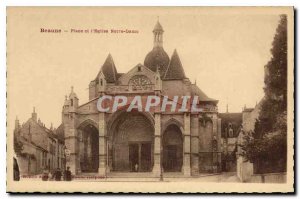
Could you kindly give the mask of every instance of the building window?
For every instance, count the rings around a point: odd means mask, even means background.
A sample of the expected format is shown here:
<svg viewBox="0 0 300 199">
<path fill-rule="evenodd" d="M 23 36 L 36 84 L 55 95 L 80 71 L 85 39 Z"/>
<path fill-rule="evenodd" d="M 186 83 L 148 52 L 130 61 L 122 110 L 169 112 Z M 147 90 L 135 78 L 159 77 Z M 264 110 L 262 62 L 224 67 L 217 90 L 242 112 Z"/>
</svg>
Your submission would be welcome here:
<svg viewBox="0 0 300 199">
<path fill-rule="evenodd" d="M 73 106 L 73 99 L 71 99 L 71 106 Z"/>
</svg>

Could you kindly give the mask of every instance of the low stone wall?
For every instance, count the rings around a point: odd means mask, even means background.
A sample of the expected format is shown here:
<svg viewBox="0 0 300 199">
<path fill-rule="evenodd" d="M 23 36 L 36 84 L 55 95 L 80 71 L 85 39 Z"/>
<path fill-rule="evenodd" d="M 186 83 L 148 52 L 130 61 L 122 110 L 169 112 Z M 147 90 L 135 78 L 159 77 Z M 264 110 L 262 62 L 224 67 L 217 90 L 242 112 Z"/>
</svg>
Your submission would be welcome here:
<svg viewBox="0 0 300 199">
<path fill-rule="evenodd" d="M 237 162 L 237 175 L 241 182 L 247 182 L 251 181 L 251 179 L 253 175 L 253 164 L 248 161 L 245 161 L 243 157 L 239 156 L 241 157 L 238 157 Z"/>
<path fill-rule="evenodd" d="M 265 174 L 255 174 L 251 176 L 251 178 L 250 182 L 253 183 L 286 183 L 286 173 L 269 173 Z"/>
</svg>

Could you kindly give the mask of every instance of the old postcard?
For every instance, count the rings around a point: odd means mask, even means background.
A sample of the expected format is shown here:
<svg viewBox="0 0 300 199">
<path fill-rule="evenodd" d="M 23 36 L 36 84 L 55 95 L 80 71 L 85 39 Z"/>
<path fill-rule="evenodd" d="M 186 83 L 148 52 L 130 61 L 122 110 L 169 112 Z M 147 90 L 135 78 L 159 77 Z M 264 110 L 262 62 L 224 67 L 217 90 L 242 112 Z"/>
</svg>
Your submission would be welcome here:
<svg viewBox="0 0 300 199">
<path fill-rule="evenodd" d="M 294 12 L 292 7 L 7 7 L 7 192 L 32 192 L 159 193 L 281 193 L 294 192 Z"/>
</svg>

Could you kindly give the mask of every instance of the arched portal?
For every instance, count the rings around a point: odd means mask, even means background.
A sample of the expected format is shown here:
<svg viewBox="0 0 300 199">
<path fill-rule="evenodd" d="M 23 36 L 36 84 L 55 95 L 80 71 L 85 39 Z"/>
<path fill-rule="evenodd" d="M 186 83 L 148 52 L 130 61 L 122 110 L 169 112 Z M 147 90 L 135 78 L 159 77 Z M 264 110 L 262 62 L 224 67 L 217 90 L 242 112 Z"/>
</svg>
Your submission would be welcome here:
<svg viewBox="0 0 300 199">
<path fill-rule="evenodd" d="M 98 130 L 94 125 L 90 124 L 86 123 L 88 124 L 81 125 L 79 129 L 78 129 L 80 144 L 80 167 L 82 172 L 98 172 L 99 164 L 99 135 Z"/>
<path fill-rule="evenodd" d="M 151 172 L 153 165 L 153 153 L 154 133 L 154 129 L 152 124 L 150 120 L 145 116 L 141 113 L 137 112 L 124 112 L 118 116 L 114 123 L 112 131 L 112 166 L 114 171 L 129 172 Z"/>
<path fill-rule="evenodd" d="M 180 129 L 177 125 L 173 124 L 170 124 L 166 129 L 163 135 L 163 168 L 165 172 L 180 172 L 182 168 L 183 162 L 183 141 L 182 134 Z"/>
</svg>

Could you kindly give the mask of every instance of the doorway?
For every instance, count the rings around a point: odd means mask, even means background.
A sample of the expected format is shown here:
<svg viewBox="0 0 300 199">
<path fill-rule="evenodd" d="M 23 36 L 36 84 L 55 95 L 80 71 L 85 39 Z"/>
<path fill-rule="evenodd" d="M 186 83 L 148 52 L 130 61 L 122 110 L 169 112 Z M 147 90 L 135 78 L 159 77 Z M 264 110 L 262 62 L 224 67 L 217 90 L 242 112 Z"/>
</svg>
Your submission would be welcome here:
<svg viewBox="0 0 300 199">
<path fill-rule="evenodd" d="M 130 144 L 129 147 L 129 154 L 130 168 L 132 172 L 138 172 L 139 158 L 139 145 L 137 144 Z"/>
<path fill-rule="evenodd" d="M 151 149 L 152 149 L 150 141 L 149 143 L 143 143 L 139 142 L 141 143 L 130 143 L 129 146 L 129 159 L 131 172 L 147 172 L 151 171 L 151 166 L 152 168 L 151 161 Z"/>
<path fill-rule="evenodd" d="M 166 171 L 176 171 L 178 166 L 177 159 L 177 146 L 175 145 L 169 145 L 165 146 L 165 151 L 166 159 L 165 163 L 164 168 Z"/>
<path fill-rule="evenodd" d="M 90 124 L 89 124 L 79 130 L 81 130 L 81 138 L 82 136 L 81 143 L 80 151 L 81 153 L 80 164 L 81 172 L 97 172 L 99 167 L 99 138 L 98 129 L 92 125 Z"/>
<path fill-rule="evenodd" d="M 181 131 L 176 125 L 172 124 L 172 125 L 168 126 L 163 135 L 163 168 L 165 172 L 181 172 L 182 167 L 183 163 L 183 140 Z"/>
<path fill-rule="evenodd" d="M 153 158 L 154 130 L 153 125 L 146 116 L 138 112 L 124 112 L 113 122 L 113 126 L 111 127 L 112 135 L 112 150 L 111 159 L 112 167 L 112 171 L 123 172 L 151 172 L 153 167 Z"/>
</svg>

